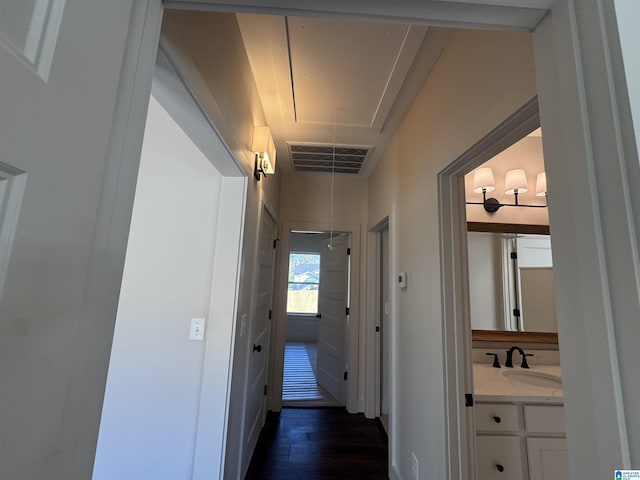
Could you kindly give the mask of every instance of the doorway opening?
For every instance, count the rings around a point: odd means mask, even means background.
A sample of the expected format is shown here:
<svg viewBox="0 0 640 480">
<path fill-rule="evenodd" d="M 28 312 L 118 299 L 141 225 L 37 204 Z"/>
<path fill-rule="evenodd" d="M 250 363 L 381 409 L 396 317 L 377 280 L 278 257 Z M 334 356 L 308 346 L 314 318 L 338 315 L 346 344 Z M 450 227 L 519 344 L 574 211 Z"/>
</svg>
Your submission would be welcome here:
<svg viewBox="0 0 640 480">
<path fill-rule="evenodd" d="M 390 287 L 392 283 L 390 259 L 389 217 L 385 218 L 369 231 L 368 238 L 370 249 L 368 264 L 370 271 L 369 306 L 374 323 L 372 331 L 375 336 L 372 345 L 373 355 L 371 360 L 374 367 L 372 382 L 375 389 L 372 393 L 373 401 L 373 412 L 368 414 L 379 419 L 385 431 L 389 434 L 391 407 L 391 304 L 391 291 Z"/>
<path fill-rule="evenodd" d="M 475 470 L 478 478 L 491 478 L 494 474 L 508 471 L 515 476 L 556 479 L 566 478 L 569 474 L 559 347 L 558 349 L 553 265 L 546 196 L 546 178 L 541 132 L 538 128 L 465 175 L 465 187 L 467 230 L 467 254 L 469 278 L 469 307 L 472 343 L 473 392 L 475 406 L 475 441 L 476 453 Z M 495 437 L 506 432 L 520 435 L 520 442 L 514 442 L 512 437 Z M 538 419 L 554 420 L 544 426 Z"/>
<path fill-rule="evenodd" d="M 349 307 L 350 234 L 301 230 L 303 231 L 291 231 L 288 257 L 285 337 L 282 400 L 282 406 L 310 407 L 327 406 L 342 406 L 346 404 L 347 327 Z"/>
<path fill-rule="evenodd" d="M 509 252 L 504 264 L 496 274 L 485 273 L 483 282 L 489 282 L 491 276 L 504 278 L 504 294 L 496 294 L 497 286 L 489 289 L 490 295 L 481 295 L 480 302 L 485 310 L 480 316 L 485 322 L 490 314 L 498 318 L 489 323 L 518 331 L 499 332 L 473 327 L 473 309 L 478 305 L 477 290 L 471 271 L 478 259 L 478 245 L 468 242 L 469 230 L 497 231 L 502 234 L 515 227 L 522 228 L 522 233 L 548 233 L 548 221 L 518 226 L 527 223 L 508 216 L 521 215 L 526 211 L 547 212 L 546 203 L 521 199 L 518 207 L 502 195 L 501 185 L 492 185 L 497 195 L 486 195 L 480 185 L 474 185 L 473 174 L 466 177 L 467 191 L 476 189 L 484 196 L 498 196 L 499 200 L 490 203 L 482 198 L 478 201 L 465 191 L 465 176 L 511 147 L 539 127 L 538 98 L 534 98 L 516 112 L 439 174 L 440 199 L 448 199 L 440 203 L 443 267 L 443 301 L 446 314 L 444 325 L 448 352 L 447 359 L 450 389 L 447 393 L 448 401 L 453 401 L 455 397 L 468 399 L 455 407 L 449 402 L 448 419 L 461 425 L 456 443 L 463 446 L 459 464 L 469 478 L 491 478 L 495 473 L 509 470 L 516 476 L 539 478 L 536 468 L 541 455 L 553 455 L 554 474 L 566 470 L 567 457 L 562 416 L 554 424 L 555 431 L 529 438 L 527 431 L 518 430 L 528 411 L 526 402 L 512 402 L 506 407 L 490 392 L 475 388 L 474 377 L 480 378 L 478 384 L 497 385 L 486 381 L 486 373 L 496 373 L 498 364 L 510 364 L 504 352 L 514 346 L 529 348 L 527 342 L 542 343 L 541 338 L 546 336 L 548 340 L 541 355 L 534 357 L 539 365 L 546 363 L 550 356 L 554 356 L 559 369 L 556 333 L 522 332 L 522 295 L 508 284 L 518 273 L 516 262 L 520 252 Z M 502 258 L 501 239 L 482 241 L 488 245 L 480 256 L 485 264 L 493 251 L 498 260 Z M 495 432 L 506 430 L 520 439 L 514 447 L 504 448 Z M 512 425 L 503 424 L 500 412 L 508 407 L 513 415 Z M 522 359 L 516 357 L 513 372 L 519 373 L 526 363 L 523 352 Z M 550 396 L 541 395 L 534 408 L 546 407 Z M 484 353 L 499 354 L 493 363 L 485 364 Z M 560 396 L 552 407 L 556 413 L 562 408 L 561 387 Z M 521 204 L 539 204 L 541 208 L 525 208 Z M 551 337 L 555 337 L 555 353 L 551 342 Z M 492 204 L 501 206 L 494 210 Z M 451 377 L 455 370 L 457 379 Z M 507 238 L 505 244 L 513 243 Z M 530 315 L 528 323 L 533 323 Z"/>
</svg>

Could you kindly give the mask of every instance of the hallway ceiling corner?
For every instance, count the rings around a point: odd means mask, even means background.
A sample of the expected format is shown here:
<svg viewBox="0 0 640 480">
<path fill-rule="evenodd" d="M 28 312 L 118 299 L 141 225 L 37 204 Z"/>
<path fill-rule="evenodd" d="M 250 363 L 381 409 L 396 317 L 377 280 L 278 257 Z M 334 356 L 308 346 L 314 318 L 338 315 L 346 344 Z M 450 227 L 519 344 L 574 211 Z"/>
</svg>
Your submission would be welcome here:
<svg viewBox="0 0 640 480">
<path fill-rule="evenodd" d="M 369 146 L 369 154 L 357 172 L 365 176 L 371 173 L 390 138 L 426 79 L 448 39 L 449 31 L 400 23 L 377 23 L 360 21 L 250 14 L 237 14 L 238 22 L 268 123 L 271 127 L 279 156 L 279 166 L 285 174 L 295 172 L 291 144 L 303 144 L 360 148 L 364 145 Z"/>
</svg>

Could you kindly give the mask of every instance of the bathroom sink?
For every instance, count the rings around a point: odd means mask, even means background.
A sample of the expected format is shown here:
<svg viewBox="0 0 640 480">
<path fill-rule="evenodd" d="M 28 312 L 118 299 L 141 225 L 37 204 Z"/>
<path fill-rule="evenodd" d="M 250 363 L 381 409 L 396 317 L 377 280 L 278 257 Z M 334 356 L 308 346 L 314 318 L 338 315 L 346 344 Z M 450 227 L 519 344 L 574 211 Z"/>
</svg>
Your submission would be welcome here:
<svg viewBox="0 0 640 480">
<path fill-rule="evenodd" d="M 562 382 L 561 377 L 554 375 L 540 372 L 525 370 L 506 370 L 501 373 L 507 378 L 522 383 L 534 386 L 550 388 L 562 388 Z"/>
</svg>

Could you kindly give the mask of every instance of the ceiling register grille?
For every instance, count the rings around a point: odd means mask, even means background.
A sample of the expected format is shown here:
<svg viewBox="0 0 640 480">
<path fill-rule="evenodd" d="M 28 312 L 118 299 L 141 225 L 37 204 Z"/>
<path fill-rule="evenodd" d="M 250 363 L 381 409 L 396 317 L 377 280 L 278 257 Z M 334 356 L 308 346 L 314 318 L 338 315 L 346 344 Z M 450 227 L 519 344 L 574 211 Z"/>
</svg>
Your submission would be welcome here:
<svg viewBox="0 0 640 480">
<path fill-rule="evenodd" d="M 289 144 L 289 152 L 295 172 L 324 172 L 331 173 L 333 165 L 334 146 L 330 145 Z M 335 145 L 335 173 L 359 174 L 372 148 L 360 146 L 355 147 L 347 146 L 339 146 Z"/>
</svg>

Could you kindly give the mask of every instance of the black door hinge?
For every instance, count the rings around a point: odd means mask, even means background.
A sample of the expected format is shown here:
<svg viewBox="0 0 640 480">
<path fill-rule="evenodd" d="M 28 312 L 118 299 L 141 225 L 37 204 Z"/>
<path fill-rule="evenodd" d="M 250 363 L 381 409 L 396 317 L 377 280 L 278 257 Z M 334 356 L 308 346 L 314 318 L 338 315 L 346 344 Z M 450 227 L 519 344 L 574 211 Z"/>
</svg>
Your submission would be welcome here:
<svg viewBox="0 0 640 480">
<path fill-rule="evenodd" d="M 280 240 L 277 238 L 273 240 L 273 249 L 276 249 L 277 247 L 277 242 Z"/>
<path fill-rule="evenodd" d="M 344 380 L 348 380 L 348 373 L 346 370 L 344 373 Z"/>
<path fill-rule="evenodd" d="M 375 329 L 376 332 L 380 332 L 380 326 L 376 326 Z"/>
<path fill-rule="evenodd" d="M 520 317 L 521 313 L 520 315 L 520 310 L 516 308 L 514 310 L 513 308 L 513 313 L 514 317 Z"/>
<path fill-rule="evenodd" d="M 269 310 L 268 315 L 268 319 L 272 319 L 272 310 Z"/>
<path fill-rule="evenodd" d="M 472 407 L 474 404 L 473 394 L 469 393 L 466 393 L 465 396 L 465 407 Z"/>
<path fill-rule="evenodd" d="M 267 393 L 267 385 L 264 385 L 264 394 L 266 397 Z"/>
<path fill-rule="evenodd" d="M 517 253 L 518 252 L 511 252 L 510 254 L 510 258 L 515 260 L 516 259 L 518 258 Z"/>
<path fill-rule="evenodd" d="M 347 316 L 350 315 L 350 308 L 348 307 L 346 307 L 346 314 Z"/>
<path fill-rule="evenodd" d="M 351 255 L 351 248 L 347 248 L 347 254 L 348 256 Z"/>
</svg>

